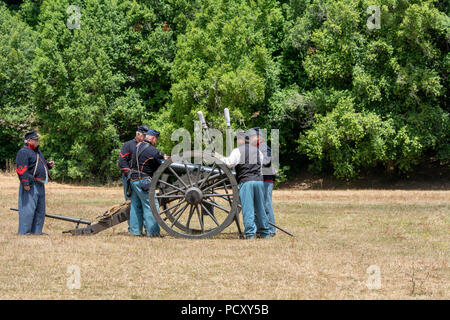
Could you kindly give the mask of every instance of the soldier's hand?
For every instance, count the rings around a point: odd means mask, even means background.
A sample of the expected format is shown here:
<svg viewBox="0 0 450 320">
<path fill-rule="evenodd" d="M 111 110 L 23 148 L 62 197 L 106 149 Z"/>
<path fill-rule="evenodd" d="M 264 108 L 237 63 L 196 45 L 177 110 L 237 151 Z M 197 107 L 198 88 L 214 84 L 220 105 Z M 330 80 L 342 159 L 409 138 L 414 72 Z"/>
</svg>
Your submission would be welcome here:
<svg viewBox="0 0 450 320">
<path fill-rule="evenodd" d="M 30 186 L 28 185 L 29 186 L 24 186 L 24 188 L 27 192 L 28 191 L 30 190 Z"/>
<path fill-rule="evenodd" d="M 170 157 L 169 155 L 164 155 L 164 160 L 168 160 Z"/>
</svg>

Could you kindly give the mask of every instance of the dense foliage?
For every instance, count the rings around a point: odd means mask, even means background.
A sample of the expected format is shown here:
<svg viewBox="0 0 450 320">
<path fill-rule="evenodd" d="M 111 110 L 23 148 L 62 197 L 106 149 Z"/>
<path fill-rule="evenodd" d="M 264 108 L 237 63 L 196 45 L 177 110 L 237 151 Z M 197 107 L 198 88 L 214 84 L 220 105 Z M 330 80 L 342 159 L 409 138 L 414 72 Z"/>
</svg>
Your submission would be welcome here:
<svg viewBox="0 0 450 320">
<path fill-rule="evenodd" d="M 14 157 L 22 142 L 24 132 L 32 127 L 38 129 L 46 157 L 55 161 L 54 177 L 74 180 L 115 178 L 119 175 L 116 162 L 121 143 L 132 137 L 137 126 L 144 122 L 162 131 L 161 148 L 168 153 L 175 142 L 170 139 L 174 129 L 182 127 L 192 132 L 197 110 L 202 110 L 211 127 L 224 129 L 223 108 L 230 108 L 234 128 L 260 127 L 280 130 L 280 160 L 284 169 L 303 170 L 308 166 L 318 171 L 329 172 L 342 179 L 354 178 L 363 170 L 376 166 L 405 173 L 431 156 L 448 163 L 450 156 L 450 140 L 448 92 L 450 25 L 448 1 L 416 0 L 194 0 L 135 1 L 127 0 L 28 0 L 0 2 L 0 164 Z M 368 9 L 372 4 L 379 8 L 379 29 L 367 26 L 376 19 Z M 79 6 L 81 15 L 77 16 L 70 6 Z"/>
</svg>

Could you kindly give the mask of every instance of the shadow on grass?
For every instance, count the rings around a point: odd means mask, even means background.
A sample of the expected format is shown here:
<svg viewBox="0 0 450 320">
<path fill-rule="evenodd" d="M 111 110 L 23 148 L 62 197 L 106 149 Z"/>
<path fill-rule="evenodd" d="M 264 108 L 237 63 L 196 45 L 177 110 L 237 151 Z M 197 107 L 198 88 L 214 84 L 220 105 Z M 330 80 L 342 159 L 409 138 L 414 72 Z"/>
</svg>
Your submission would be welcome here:
<svg viewBox="0 0 450 320">
<path fill-rule="evenodd" d="M 204 239 L 186 239 L 189 240 L 206 240 L 210 239 L 211 240 L 218 239 L 233 240 L 240 239 L 240 236 L 238 232 L 222 232 L 220 234 L 210 238 Z M 171 236 L 165 233 L 161 235 L 163 239 L 180 239 L 184 240 L 187 238 L 179 238 Z M 137 237 L 132 235 L 125 231 L 123 232 L 117 232 L 113 235 L 122 236 Z M 140 237 L 145 238 L 144 234 L 141 236 L 137 236 Z M 162 238 L 157 238 L 160 239 Z"/>
</svg>

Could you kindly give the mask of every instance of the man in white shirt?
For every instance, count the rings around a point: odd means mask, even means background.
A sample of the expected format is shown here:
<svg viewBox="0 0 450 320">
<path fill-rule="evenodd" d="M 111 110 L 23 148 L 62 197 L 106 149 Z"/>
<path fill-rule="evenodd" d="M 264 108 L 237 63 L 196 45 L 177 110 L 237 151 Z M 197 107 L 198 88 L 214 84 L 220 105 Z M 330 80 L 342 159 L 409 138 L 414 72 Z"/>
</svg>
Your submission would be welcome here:
<svg viewBox="0 0 450 320">
<path fill-rule="evenodd" d="M 229 157 L 219 157 L 228 167 L 235 168 L 237 181 L 239 185 L 239 193 L 242 209 L 246 239 L 255 239 L 257 229 L 261 238 L 270 238 L 268 219 L 265 211 L 264 202 L 264 189 L 262 173 L 263 154 L 256 146 L 256 140 L 249 141 L 251 136 L 255 136 L 255 133 L 249 132 L 240 132 L 237 136 L 238 147 L 233 150 Z M 255 211 L 256 213 L 256 222 L 255 219 Z"/>
</svg>

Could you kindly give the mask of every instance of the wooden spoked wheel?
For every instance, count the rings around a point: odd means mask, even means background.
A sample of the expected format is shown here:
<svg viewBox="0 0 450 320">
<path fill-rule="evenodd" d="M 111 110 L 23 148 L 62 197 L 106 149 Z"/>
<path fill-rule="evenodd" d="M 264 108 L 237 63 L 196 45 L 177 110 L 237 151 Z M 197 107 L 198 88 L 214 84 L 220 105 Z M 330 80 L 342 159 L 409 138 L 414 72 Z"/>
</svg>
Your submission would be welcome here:
<svg viewBox="0 0 450 320">
<path fill-rule="evenodd" d="M 190 151 L 179 155 L 173 156 L 164 162 L 153 175 L 149 193 L 150 205 L 154 216 L 160 226 L 171 236 L 185 238 L 207 238 L 212 237 L 220 233 L 232 223 L 238 211 L 239 199 L 237 182 L 232 172 L 223 162 L 207 153 L 200 151 Z"/>
</svg>

